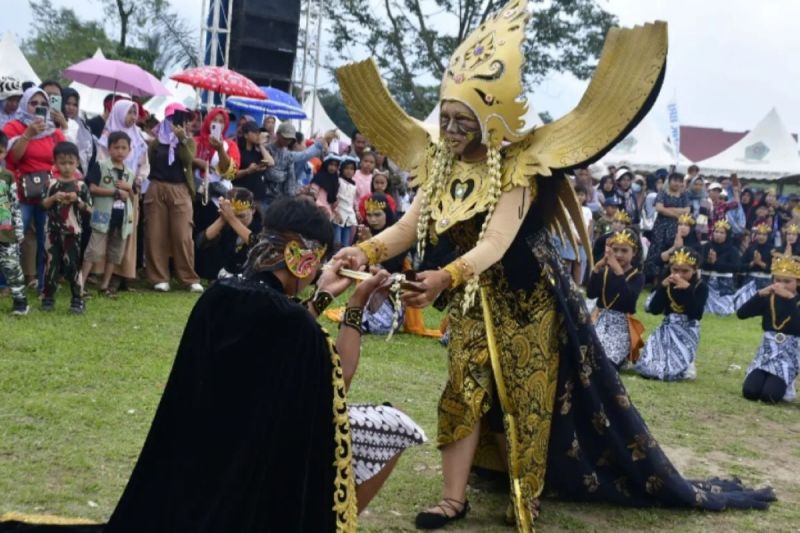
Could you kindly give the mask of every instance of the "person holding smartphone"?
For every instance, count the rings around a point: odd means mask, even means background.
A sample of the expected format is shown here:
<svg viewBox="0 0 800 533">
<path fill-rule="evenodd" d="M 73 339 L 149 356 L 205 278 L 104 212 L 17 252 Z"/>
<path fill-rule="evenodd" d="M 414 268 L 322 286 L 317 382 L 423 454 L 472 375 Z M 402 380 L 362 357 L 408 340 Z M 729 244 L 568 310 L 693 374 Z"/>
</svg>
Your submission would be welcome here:
<svg viewBox="0 0 800 533">
<path fill-rule="evenodd" d="M 192 231 L 193 213 L 193 202 L 196 192 L 195 180 L 192 172 L 196 149 L 195 141 L 184 130 L 189 111 L 180 103 L 169 104 L 165 111 L 165 120 L 161 122 L 157 131 L 157 139 L 151 143 L 149 148 L 150 174 L 150 185 L 144 197 L 146 274 L 155 291 L 164 292 L 170 291 L 170 257 L 173 261 L 175 274 L 179 282 L 193 292 L 202 292 L 203 288 L 194 267 L 194 244 Z"/>
<path fill-rule="evenodd" d="M 63 90 L 60 84 L 53 80 L 46 80 L 40 84 L 40 88 L 47 93 L 49 102 L 50 112 L 53 121 L 60 129 L 65 130 L 68 128 L 68 123 L 62 111 L 62 104 L 63 100 L 62 95 Z"/>
<path fill-rule="evenodd" d="M 56 145 L 65 140 L 63 132 L 55 126 L 50 118 L 49 97 L 41 88 L 31 87 L 22 96 L 15 118 L 4 126 L 3 131 L 9 139 L 9 153 L 6 159 L 7 169 L 14 174 L 23 221 L 23 228 L 28 229 L 32 224 L 35 228 L 35 248 L 23 245 L 22 260 L 23 269 L 29 282 L 36 279 L 36 285 L 40 293 L 44 288 L 45 239 L 46 213 L 41 204 L 54 162 L 53 151 Z"/>
</svg>

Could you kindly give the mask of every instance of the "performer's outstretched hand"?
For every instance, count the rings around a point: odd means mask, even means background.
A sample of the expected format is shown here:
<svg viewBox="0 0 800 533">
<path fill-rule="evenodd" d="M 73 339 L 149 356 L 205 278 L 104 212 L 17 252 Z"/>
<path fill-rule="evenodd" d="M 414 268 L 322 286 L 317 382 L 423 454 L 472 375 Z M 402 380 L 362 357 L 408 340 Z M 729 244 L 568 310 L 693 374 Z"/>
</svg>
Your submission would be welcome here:
<svg viewBox="0 0 800 533">
<path fill-rule="evenodd" d="M 342 249 L 334 255 L 333 259 L 342 261 L 345 268 L 356 270 L 360 270 L 369 263 L 366 254 L 360 249 L 354 246 L 342 248 Z"/>
<path fill-rule="evenodd" d="M 433 270 L 421 272 L 416 274 L 416 280 L 417 284 L 424 291 L 403 291 L 401 298 L 403 302 L 406 306 L 416 308 L 422 308 L 427 306 L 434 302 L 439 295 L 451 285 L 451 275 L 445 270 Z"/>
</svg>

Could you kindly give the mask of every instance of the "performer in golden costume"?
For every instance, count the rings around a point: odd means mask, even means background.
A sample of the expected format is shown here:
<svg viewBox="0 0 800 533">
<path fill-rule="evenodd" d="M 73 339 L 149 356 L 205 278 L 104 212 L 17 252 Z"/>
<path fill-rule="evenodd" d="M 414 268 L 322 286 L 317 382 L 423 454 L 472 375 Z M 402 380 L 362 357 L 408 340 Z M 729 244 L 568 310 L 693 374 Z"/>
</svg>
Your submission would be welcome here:
<svg viewBox="0 0 800 533">
<path fill-rule="evenodd" d="M 439 443 L 443 459 L 444 491 L 440 503 L 417 516 L 417 527 L 432 529 L 464 516 L 469 508 L 464 495 L 472 462 L 508 468 L 512 493 L 511 512 L 520 531 L 531 531 L 544 487 L 567 499 L 612 501 L 622 504 L 692 506 L 717 510 L 732 506 L 764 508 L 774 497 L 771 490 L 751 491 L 732 481 L 690 482 L 681 477 L 661 451 L 630 401 L 615 370 L 597 340 L 582 298 L 561 268 L 550 238 L 552 230 L 571 237 L 569 218 L 580 221 L 582 215 L 564 171 L 591 164 L 633 129 L 653 104 L 663 80 L 667 50 L 666 24 L 660 22 L 631 29 L 611 29 L 591 84 L 575 111 L 550 124 L 528 131 L 522 119 L 527 110 L 522 81 L 522 46 L 529 14 L 526 0 L 513 0 L 479 26 L 454 52 L 443 77 L 440 95 L 440 126 L 438 135 L 404 113 L 387 92 L 372 60 L 345 66 L 337 72 L 346 107 L 360 131 L 402 167 L 411 169 L 418 191 L 410 211 L 390 229 L 356 247 L 345 248 L 336 256 L 356 267 L 379 263 L 418 243 L 419 255 L 445 233 L 461 255 L 445 268 L 418 273 L 424 292 L 404 295 L 407 305 L 423 307 L 444 294 L 450 299 L 449 377 L 439 404 Z M 584 224 L 576 223 L 583 245 L 590 250 Z"/>
</svg>

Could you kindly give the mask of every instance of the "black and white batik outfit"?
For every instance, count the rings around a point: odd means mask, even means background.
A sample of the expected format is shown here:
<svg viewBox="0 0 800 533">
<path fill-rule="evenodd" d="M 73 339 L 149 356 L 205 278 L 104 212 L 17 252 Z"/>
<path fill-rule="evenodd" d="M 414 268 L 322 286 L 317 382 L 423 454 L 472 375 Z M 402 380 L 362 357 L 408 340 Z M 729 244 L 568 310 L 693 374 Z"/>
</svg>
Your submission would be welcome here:
<svg viewBox="0 0 800 533">
<path fill-rule="evenodd" d="M 361 484 L 377 474 L 386 464 L 393 457 L 407 448 L 424 443 L 427 439 L 423 429 L 404 413 L 389 405 L 351 404 L 348 409 L 353 455 L 353 468 L 356 478 L 356 485 Z"/>
<path fill-rule="evenodd" d="M 636 303 L 644 284 L 644 277 L 638 269 L 631 269 L 620 275 L 615 274 L 613 270 L 606 266 L 599 272 L 592 272 L 587 289 L 587 298 L 593 298 L 598 299 L 596 305 L 598 312 L 594 325 L 597 336 L 609 359 L 613 362 L 615 366 L 620 367 L 631 354 L 631 340 L 628 315 L 634 314 L 636 309 Z"/>
<path fill-rule="evenodd" d="M 789 401 L 796 399 L 795 381 L 800 370 L 800 297 L 796 296 L 790 300 L 773 295 L 766 296 L 756 295 L 745 303 L 737 312 L 737 316 L 742 319 L 758 316 L 762 316 L 762 327 L 764 334 L 756 355 L 746 371 L 745 380 L 757 369 L 782 379 L 786 387 L 782 400 Z"/>
<path fill-rule="evenodd" d="M 656 330 L 648 337 L 641 355 L 635 366 L 635 370 L 644 377 L 668 381 L 696 378 L 695 361 L 700 335 L 700 323 L 709 293 L 707 285 L 699 279 L 685 289 L 658 287 L 645 309 L 652 314 L 664 314 L 665 318 Z"/>
<path fill-rule="evenodd" d="M 725 243 L 708 242 L 703 247 L 702 256 L 704 260 L 702 271 L 703 279 L 708 287 L 708 295 L 705 312 L 720 316 L 727 316 L 735 313 L 734 300 L 735 291 L 734 274 L 738 269 L 739 261 L 739 253 L 729 240 Z M 707 263 L 708 254 L 713 249 L 717 256 L 715 263 Z"/>
<path fill-rule="evenodd" d="M 772 277 L 770 273 L 772 259 L 771 248 L 769 242 L 762 245 L 755 243 L 748 248 L 742 256 L 740 264 L 740 272 L 745 274 L 742 285 L 737 291 L 734 296 L 734 305 L 736 312 L 760 290 L 769 285 Z M 755 251 L 758 251 L 762 259 L 766 266 L 763 268 L 752 264 Z"/>
</svg>

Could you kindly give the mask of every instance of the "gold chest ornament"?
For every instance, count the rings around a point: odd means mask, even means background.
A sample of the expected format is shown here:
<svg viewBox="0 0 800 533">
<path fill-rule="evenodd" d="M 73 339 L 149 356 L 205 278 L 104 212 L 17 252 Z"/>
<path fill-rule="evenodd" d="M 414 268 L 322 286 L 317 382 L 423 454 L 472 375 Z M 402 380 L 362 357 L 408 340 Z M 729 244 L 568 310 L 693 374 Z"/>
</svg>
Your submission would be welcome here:
<svg viewBox="0 0 800 533">
<path fill-rule="evenodd" d="M 431 217 L 434 222 L 433 227 L 436 234 L 442 234 L 458 223 L 468 220 L 480 213 L 487 211 L 491 195 L 489 193 L 490 186 L 488 166 L 485 161 L 479 162 L 473 162 L 453 161 L 452 169 L 439 194 L 431 202 Z"/>
</svg>

